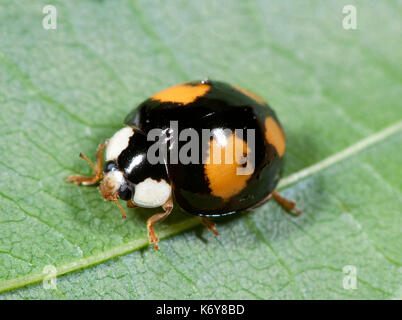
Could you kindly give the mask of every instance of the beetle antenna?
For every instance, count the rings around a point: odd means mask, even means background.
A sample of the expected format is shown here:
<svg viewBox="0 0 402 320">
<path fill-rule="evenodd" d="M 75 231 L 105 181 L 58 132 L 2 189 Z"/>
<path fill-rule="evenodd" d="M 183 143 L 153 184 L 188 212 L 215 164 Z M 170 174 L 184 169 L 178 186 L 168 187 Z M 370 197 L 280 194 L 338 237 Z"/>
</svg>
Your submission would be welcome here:
<svg viewBox="0 0 402 320">
<path fill-rule="evenodd" d="M 94 172 L 98 172 L 97 171 L 95 167 L 91 161 L 84 155 L 81 153 L 79 155 L 80 159 L 81 158 L 88 162 L 90 166 L 91 166 Z"/>
<path fill-rule="evenodd" d="M 119 204 L 117 199 L 114 199 L 113 202 L 119 207 L 122 212 L 122 218 L 125 219 L 126 217 L 126 215 L 123 207 Z"/>
</svg>

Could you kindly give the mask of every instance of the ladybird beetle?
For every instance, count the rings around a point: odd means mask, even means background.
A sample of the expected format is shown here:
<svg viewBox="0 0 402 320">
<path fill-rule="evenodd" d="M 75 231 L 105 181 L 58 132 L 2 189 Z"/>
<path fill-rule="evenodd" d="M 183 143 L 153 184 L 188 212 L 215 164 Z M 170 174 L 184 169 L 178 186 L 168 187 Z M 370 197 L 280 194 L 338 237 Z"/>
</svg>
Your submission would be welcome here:
<svg viewBox="0 0 402 320">
<path fill-rule="evenodd" d="M 88 158 L 81 154 L 79 156 L 89 162 L 94 172 L 92 178 L 78 175 L 67 177 L 67 181 L 71 181 L 78 185 L 92 185 L 101 181 L 99 189 L 105 200 L 112 201 L 121 209 L 124 219 L 125 213 L 123 208 L 118 202 L 118 198 L 127 201 L 127 207 L 163 208 L 164 212 L 154 215 L 147 220 L 149 241 L 158 250 L 158 238 L 154 231 L 154 225 L 167 217 L 173 209 L 174 201 L 188 213 L 199 216 L 204 224 L 217 235 L 215 224 L 206 218 L 215 218 L 258 207 L 272 197 L 286 210 L 300 213 L 294 203 L 280 196 L 275 190 L 283 169 L 286 144 L 284 132 L 274 111 L 257 94 L 226 83 L 207 79 L 202 81 L 193 81 L 174 86 L 159 92 L 143 102 L 125 117 L 125 126 L 98 147 L 95 166 Z M 105 161 L 103 166 L 103 152 L 105 148 Z"/>
</svg>

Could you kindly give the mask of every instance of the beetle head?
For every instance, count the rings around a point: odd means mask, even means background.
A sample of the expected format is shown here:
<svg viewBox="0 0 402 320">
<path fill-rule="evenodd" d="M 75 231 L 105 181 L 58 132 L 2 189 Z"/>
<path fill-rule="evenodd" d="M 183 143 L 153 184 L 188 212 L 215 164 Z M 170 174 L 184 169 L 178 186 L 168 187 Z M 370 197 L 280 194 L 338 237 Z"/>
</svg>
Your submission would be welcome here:
<svg viewBox="0 0 402 320">
<path fill-rule="evenodd" d="M 124 218 L 125 214 L 123 208 L 119 205 L 118 200 L 119 198 L 126 201 L 132 199 L 133 195 L 133 189 L 129 183 L 128 184 L 122 172 L 116 168 L 112 168 L 109 171 L 108 168 L 105 168 L 104 173 L 104 177 L 99 187 L 99 191 L 106 201 L 113 201 L 122 211 Z"/>
</svg>

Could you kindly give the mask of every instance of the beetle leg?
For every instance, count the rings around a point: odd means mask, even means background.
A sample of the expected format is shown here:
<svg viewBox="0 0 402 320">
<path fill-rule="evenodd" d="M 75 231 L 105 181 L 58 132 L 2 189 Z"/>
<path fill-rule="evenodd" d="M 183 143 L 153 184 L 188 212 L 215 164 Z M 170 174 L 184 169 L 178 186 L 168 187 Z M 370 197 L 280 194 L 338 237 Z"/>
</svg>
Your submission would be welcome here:
<svg viewBox="0 0 402 320">
<path fill-rule="evenodd" d="M 297 208 L 296 207 L 296 203 L 285 198 L 279 195 L 277 191 L 275 189 L 272 193 L 272 195 L 276 202 L 283 207 L 286 211 L 295 212 L 298 214 L 300 214 L 303 212 Z"/>
<path fill-rule="evenodd" d="M 173 203 L 172 196 L 170 196 L 170 197 L 162 206 L 163 210 L 164 208 L 164 213 L 159 213 L 152 216 L 147 220 L 147 224 L 148 234 L 150 244 L 153 244 L 155 250 L 159 250 L 158 244 L 159 240 L 154 231 L 154 225 L 159 222 L 163 221 L 171 212 L 173 208 Z"/>
<path fill-rule="evenodd" d="M 201 220 L 206 227 L 216 235 L 214 236 L 218 236 L 219 234 L 219 233 L 216 229 L 216 224 L 213 222 L 204 217 L 200 217 L 201 219 Z"/>
<path fill-rule="evenodd" d="M 134 208 L 138 206 L 131 200 L 128 200 L 126 203 L 127 207 L 130 208 Z"/>
<path fill-rule="evenodd" d="M 79 175 L 75 175 L 67 177 L 66 179 L 67 181 L 75 183 L 77 185 L 91 185 L 96 184 L 99 180 L 103 178 L 102 170 L 103 160 L 103 150 L 105 146 L 105 143 L 101 143 L 103 144 L 100 144 L 97 150 L 96 162 L 95 166 L 84 154 L 80 153 L 80 157 L 89 163 L 92 168 L 94 173 L 93 176 L 89 177 Z"/>
</svg>

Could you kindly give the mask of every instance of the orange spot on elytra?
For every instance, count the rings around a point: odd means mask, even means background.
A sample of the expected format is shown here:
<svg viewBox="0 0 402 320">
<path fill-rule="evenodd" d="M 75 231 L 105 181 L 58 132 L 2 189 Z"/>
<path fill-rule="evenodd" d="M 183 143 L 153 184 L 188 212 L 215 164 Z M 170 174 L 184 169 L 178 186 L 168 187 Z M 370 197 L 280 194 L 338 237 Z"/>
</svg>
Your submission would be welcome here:
<svg viewBox="0 0 402 320">
<path fill-rule="evenodd" d="M 215 138 L 210 141 L 208 153 L 204 166 L 204 172 L 209 182 L 209 186 L 212 195 L 223 198 L 226 202 L 231 197 L 239 193 L 246 187 L 247 183 L 254 171 L 253 164 L 248 160 L 246 166 L 242 165 L 245 156 L 247 156 L 251 151 L 246 142 L 234 134 L 222 139 L 217 139 Z"/>
<path fill-rule="evenodd" d="M 166 89 L 156 94 L 151 97 L 152 100 L 157 100 L 163 102 L 169 102 L 183 104 L 187 104 L 195 101 L 199 97 L 205 95 L 210 88 L 209 84 L 200 83 L 196 85 L 184 84 L 177 85 Z"/>
<path fill-rule="evenodd" d="M 286 144 L 285 136 L 283 131 L 279 124 L 271 117 L 267 117 L 265 120 L 265 136 L 267 141 L 274 146 L 278 153 L 281 158 L 285 152 Z"/>
<path fill-rule="evenodd" d="M 235 85 L 232 85 L 232 87 L 253 99 L 262 104 L 266 104 L 266 102 L 259 96 L 253 92 L 245 89 L 243 89 Z"/>
</svg>

